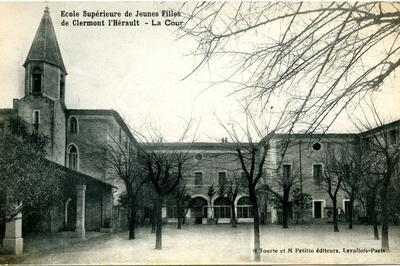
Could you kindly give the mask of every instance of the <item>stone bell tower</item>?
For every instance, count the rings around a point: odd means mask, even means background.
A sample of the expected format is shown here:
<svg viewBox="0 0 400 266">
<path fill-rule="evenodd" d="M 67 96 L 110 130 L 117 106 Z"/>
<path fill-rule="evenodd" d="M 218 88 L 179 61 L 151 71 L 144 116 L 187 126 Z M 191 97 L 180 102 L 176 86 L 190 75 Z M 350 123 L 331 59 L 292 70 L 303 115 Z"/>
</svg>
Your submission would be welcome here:
<svg viewBox="0 0 400 266">
<path fill-rule="evenodd" d="M 54 100 L 59 100 L 64 103 L 65 97 L 65 77 L 67 74 L 63 61 L 48 8 L 46 7 L 43 15 L 40 24 L 29 52 L 24 64 L 25 70 L 25 95 L 44 95 Z"/>
<path fill-rule="evenodd" d="M 61 54 L 53 25 L 48 8 L 46 7 L 32 44 L 24 64 L 25 72 L 25 95 L 21 100 L 17 101 L 15 106 L 18 110 L 18 115 L 32 125 L 33 130 L 45 135 L 49 138 L 48 155 L 48 159 L 64 165 L 65 151 L 65 136 L 66 132 L 65 127 L 65 79 L 67 72 Z"/>
</svg>

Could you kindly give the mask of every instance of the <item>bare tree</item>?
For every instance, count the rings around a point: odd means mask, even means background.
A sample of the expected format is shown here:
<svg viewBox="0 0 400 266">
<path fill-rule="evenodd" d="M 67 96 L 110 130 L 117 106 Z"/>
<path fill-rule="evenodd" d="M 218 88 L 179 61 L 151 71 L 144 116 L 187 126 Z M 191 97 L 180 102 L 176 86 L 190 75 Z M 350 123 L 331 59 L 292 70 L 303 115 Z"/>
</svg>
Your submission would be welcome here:
<svg viewBox="0 0 400 266">
<path fill-rule="evenodd" d="M 148 181 L 143 174 L 143 167 L 138 163 L 137 150 L 132 144 L 123 143 L 110 136 L 111 141 L 106 143 L 104 160 L 105 160 L 109 173 L 121 179 L 125 185 L 129 211 L 129 239 L 135 239 L 135 235 L 136 221 L 138 202 L 143 185 Z"/>
<path fill-rule="evenodd" d="M 282 220 L 282 225 L 284 229 L 288 229 L 288 218 L 291 201 L 290 203 L 290 197 L 292 189 L 298 182 L 298 171 L 292 169 L 291 165 L 283 165 L 281 164 L 277 171 L 275 175 L 268 180 L 269 182 L 265 184 L 266 189 L 271 192 L 273 196 L 272 200 L 275 204 L 276 207 L 282 208 L 283 213 Z"/>
<path fill-rule="evenodd" d="M 329 196 L 332 202 L 332 206 L 333 208 L 332 212 L 333 216 L 334 232 L 339 232 L 338 224 L 337 209 L 337 195 L 341 188 L 344 177 L 349 175 L 349 169 L 346 165 L 341 163 L 346 160 L 343 157 L 345 153 L 340 151 L 336 156 L 335 151 L 331 150 L 325 153 L 324 160 L 325 168 L 323 172 L 320 176 L 319 185 Z"/>
<path fill-rule="evenodd" d="M 378 221 L 379 193 L 382 181 L 383 181 L 382 177 L 378 174 L 368 173 L 362 177 L 362 186 L 360 194 L 362 200 L 366 201 L 365 202 L 367 214 L 369 221 L 369 223 L 373 225 L 374 239 L 379 241 Z"/>
<path fill-rule="evenodd" d="M 361 144 L 360 143 L 346 144 L 349 145 L 353 145 L 354 148 L 347 148 L 342 147 L 340 150 L 341 153 L 345 153 L 340 156 L 341 161 L 337 163 L 344 168 L 342 179 L 341 188 L 347 195 L 349 199 L 349 212 L 347 217 L 349 224 L 349 229 L 353 229 L 354 207 L 354 203 L 356 199 L 360 197 L 363 176 L 368 176 L 369 170 L 370 172 L 371 163 L 366 154 L 362 153 L 359 146 Z"/>
<path fill-rule="evenodd" d="M 292 205 L 294 213 L 295 214 L 296 224 L 303 223 L 303 218 L 304 214 L 312 208 L 312 197 L 309 193 L 305 193 L 299 188 L 297 187 L 293 189 L 292 194 Z"/>
<path fill-rule="evenodd" d="M 372 100 L 368 105 L 368 112 L 364 111 L 365 116 L 364 119 L 358 119 L 357 124 L 360 130 L 365 132 L 361 133 L 361 138 L 364 143 L 364 150 L 375 162 L 373 170 L 375 174 L 382 177 L 380 193 L 380 197 L 382 216 L 382 238 L 381 236 L 382 245 L 381 245 L 384 250 L 389 251 L 389 226 L 390 190 L 389 188 L 393 181 L 397 169 L 399 165 L 400 155 L 399 124 L 395 122 L 387 124 L 380 116 Z M 371 115 L 368 118 L 366 114 Z"/>
<path fill-rule="evenodd" d="M 357 99 L 369 91 L 374 91 L 383 85 L 389 76 L 394 74 L 400 64 L 399 54 L 400 50 L 399 33 L 400 4 L 387 2 L 320 2 L 200 2 L 195 4 L 184 4 L 180 10 L 187 22 L 182 25 L 179 37 L 188 37 L 196 41 L 192 54 L 198 58 L 198 63 L 187 76 L 189 76 L 203 67 L 216 68 L 223 62 L 222 79 L 215 82 L 227 82 L 235 88 L 234 93 L 244 92 L 247 96 L 248 103 L 257 102 L 267 107 L 278 93 L 281 98 L 293 98 L 298 100 L 289 108 L 293 111 L 291 119 L 293 128 L 300 116 L 306 114 L 307 120 L 302 120 L 309 131 L 325 126 L 326 130 L 353 99 Z"/>
<path fill-rule="evenodd" d="M 149 130 L 150 138 L 138 132 L 136 134 L 142 141 L 138 146 L 138 160 L 143 169 L 147 179 L 152 185 L 155 197 L 155 214 L 156 240 L 155 249 L 162 249 L 162 206 L 166 197 L 174 192 L 183 180 L 186 169 L 189 165 L 187 161 L 191 158 L 190 153 L 190 145 L 182 145 L 185 140 L 190 139 L 192 143 L 197 138 L 197 128 L 194 129 L 194 133 L 191 135 L 193 127 L 193 121 L 191 118 L 185 125 L 182 135 L 177 143 L 168 143 L 164 141 L 165 139 L 159 131 L 153 128 Z"/>
<path fill-rule="evenodd" d="M 226 196 L 226 197 L 229 201 L 231 209 L 231 225 L 235 228 L 237 224 L 237 220 L 235 208 L 235 202 L 240 193 L 244 193 L 246 190 L 246 181 L 239 173 L 235 171 L 231 171 L 224 181 L 223 181 L 219 184 L 219 188 L 218 192 L 220 196 Z"/>
<path fill-rule="evenodd" d="M 181 229 L 181 227 L 185 218 L 187 210 L 190 208 L 191 199 L 190 195 L 189 195 L 186 187 L 186 183 L 184 179 L 182 179 L 176 187 L 174 192 L 173 194 L 173 198 L 175 199 L 177 211 L 177 218 L 178 220 L 177 229 Z"/>
<path fill-rule="evenodd" d="M 141 151 L 141 159 L 148 179 L 151 183 L 157 196 L 155 213 L 156 231 L 156 242 L 155 249 L 162 249 L 162 214 L 161 210 L 166 196 L 172 193 L 183 179 L 183 169 L 188 157 L 186 157 L 187 153 L 176 150 L 171 150 L 161 142 L 159 143 L 152 143 L 147 145 L 146 148 Z"/>
<path fill-rule="evenodd" d="M 214 184 L 213 184 L 209 186 L 207 191 L 207 195 L 209 200 L 209 206 L 213 205 L 212 204 L 212 199 L 213 197 L 218 191 L 215 190 L 215 188 Z M 212 208 L 211 211 L 213 211 Z M 209 220 L 211 218 L 210 216 Z"/>
<path fill-rule="evenodd" d="M 267 121 L 264 126 L 257 122 L 252 114 L 250 109 L 245 109 L 245 124 L 230 122 L 231 128 L 226 125 L 219 119 L 221 125 L 225 130 L 229 136 L 233 145 L 231 145 L 233 154 L 234 154 L 240 164 L 243 175 L 246 179 L 246 189 L 249 193 L 249 197 L 252 207 L 254 234 L 254 257 L 255 261 L 260 261 L 260 221 L 258 195 L 257 189 L 261 179 L 266 177 L 267 164 L 265 164 L 267 156 L 271 154 L 271 148 L 273 141 L 273 137 L 276 131 L 283 130 L 286 121 L 283 118 L 286 113 L 280 113 L 278 118 L 273 119 L 271 114 L 270 120 Z M 254 141 L 255 139 L 259 139 L 259 141 Z M 236 125 L 238 129 L 235 128 Z"/>
</svg>

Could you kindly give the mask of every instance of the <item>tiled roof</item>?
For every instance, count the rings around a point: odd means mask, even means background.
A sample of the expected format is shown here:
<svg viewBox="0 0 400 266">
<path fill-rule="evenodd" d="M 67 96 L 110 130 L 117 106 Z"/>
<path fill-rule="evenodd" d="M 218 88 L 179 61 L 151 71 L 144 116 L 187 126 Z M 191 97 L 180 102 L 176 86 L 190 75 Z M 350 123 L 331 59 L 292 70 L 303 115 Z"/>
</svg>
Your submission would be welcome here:
<svg viewBox="0 0 400 266">
<path fill-rule="evenodd" d="M 47 7 L 43 15 L 31 47 L 25 62 L 24 65 L 25 67 L 28 62 L 35 61 L 43 61 L 50 64 L 60 67 L 65 73 L 66 71 L 57 40 L 52 21 Z"/>
<path fill-rule="evenodd" d="M 69 178 L 73 178 L 77 179 L 74 181 L 79 181 L 87 183 L 88 182 L 92 182 L 101 184 L 105 186 L 109 186 L 114 188 L 118 188 L 111 184 L 94 177 L 87 175 L 69 168 L 59 164 L 50 160 L 46 159 L 46 162 L 50 164 L 64 172 L 67 176 Z"/>
</svg>

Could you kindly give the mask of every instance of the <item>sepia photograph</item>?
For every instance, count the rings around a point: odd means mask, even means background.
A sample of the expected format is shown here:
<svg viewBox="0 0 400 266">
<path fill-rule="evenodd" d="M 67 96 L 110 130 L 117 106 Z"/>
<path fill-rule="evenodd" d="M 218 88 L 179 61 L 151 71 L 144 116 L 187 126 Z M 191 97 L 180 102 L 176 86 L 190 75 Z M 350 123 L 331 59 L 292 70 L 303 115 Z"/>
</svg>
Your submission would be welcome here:
<svg viewBox="0 0 400 266">
<path fill-rule="evenodd" d="M 342 1 L 261 1 L 195 2 L 127 1 L 121 2 L 45 1 L 29 2 L 0 0 L 0 264 L 65 265 L 156 265 L 400 264 L 400 2 Z"/>
</svg>

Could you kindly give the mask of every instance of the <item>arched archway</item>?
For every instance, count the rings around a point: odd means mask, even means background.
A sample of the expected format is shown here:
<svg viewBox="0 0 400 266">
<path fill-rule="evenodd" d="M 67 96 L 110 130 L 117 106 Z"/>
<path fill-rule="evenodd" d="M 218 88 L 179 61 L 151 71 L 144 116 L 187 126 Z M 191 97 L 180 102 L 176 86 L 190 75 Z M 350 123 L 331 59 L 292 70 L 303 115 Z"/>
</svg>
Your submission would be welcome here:
<svg viewBox="0 0 400 266">
<path fill-rule="evenodd" d="M 72 198 L 68 198 L 65 203 L 64 210 L 64 226 L 65 230 L 70 231 L 74 231 L 76 226 L 75 227 L 76 219 L 76 203 Z"/>
<path fill-rule="evenodd" d="M 237 202 L 237 218 L 251 218 L 253 217 L 252 212 L 252 207 L 251 202 L 248 196 L 242 196 Z"/>
<path fill-rule="evenodd" d="M 214 216 L 216 219 L 223 218 L 231 218 L 231 208 L 229 199 L 225 197 L 219 197 L 214 200 Z"/>
<path fill-rule="evenodd" d="M 204 197 L 198 196 L 193 198 L 192 197 L 191 208 L 191 217 L 194 218 L 194 222 L 197 224 L 202 224 L 202 220 L 203 218 L 207 218 L 207 209 L 208 205 L 207 201 Z"/>
</svg>

